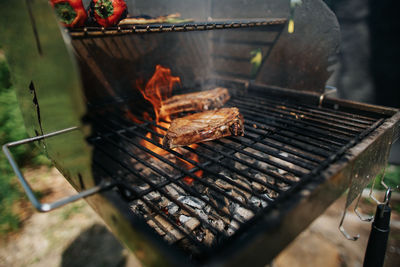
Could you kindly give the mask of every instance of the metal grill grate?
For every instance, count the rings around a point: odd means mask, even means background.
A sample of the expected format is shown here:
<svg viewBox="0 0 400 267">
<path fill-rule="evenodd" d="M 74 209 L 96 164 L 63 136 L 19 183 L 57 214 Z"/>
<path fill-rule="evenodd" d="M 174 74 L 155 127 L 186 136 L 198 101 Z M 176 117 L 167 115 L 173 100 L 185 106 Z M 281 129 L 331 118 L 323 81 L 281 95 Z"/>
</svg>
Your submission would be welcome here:
<svg viewBox="0 0 400 267">
<path fill-rule="evenodd" d="M 238 107 L 245 120 L 245 137 L 231 137 L 199 144 L 196 148 L 186 147 L 173 150 L 163 149 L 159 142 L 168 126 L 165 122 L 159 123 L 141 118 L 143 123 L 137 124 L 128 119 L 122 111 L 109 110 L 100 116 L 93 116 L 92 121 L 97 135 L 89 140 L 94 146 L 94 170 L 99 176 L 110 177 L 118 183 L 118 188 L 123 196 L 130 204 L 134 213 L 143 219 L 160 235 L 170 243 L 174 243 L 194 256 L 204 255 L 208 251 L 219 247 L 251 225 L 253 221 L 289 197 L 311 179 L 318 179 L 318 174 L 382 123 L 384 119 L 379 119 L 332 109 L 300 104 L 277 98 L 263 98 L 249 95 L 231 98 L 227 105 Z"/>
<path fill-rule="evenodd" d="M 131 34 L 157 33 L 164 32 L 202 31 L 207 30 L 229 29 L 236 28 L 244 28 L 268 26 L 279 25 L 285 24 L 286 20 L 285 18 L 273 18 L 269 19 L 240 20 L 201 22 L 195 22 L 175 24 L 160 24 L 138 25 L 123 25 L 115 27 L 103 28 L 105 27 L 87 27 L 75 29 L 66 29 L 66 32 L 70 34 L 70 36 L 74 38 L 108 36 Z"/>
</svg>

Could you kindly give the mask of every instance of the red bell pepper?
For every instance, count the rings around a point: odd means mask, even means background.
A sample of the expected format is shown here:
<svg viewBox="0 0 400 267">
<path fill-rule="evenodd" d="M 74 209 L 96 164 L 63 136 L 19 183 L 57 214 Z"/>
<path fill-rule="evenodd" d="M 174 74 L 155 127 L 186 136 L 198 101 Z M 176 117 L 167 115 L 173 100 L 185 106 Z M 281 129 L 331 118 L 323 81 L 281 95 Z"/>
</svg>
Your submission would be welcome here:
<svg viewBox="0 0 400 267">
<path fill-rule="evenodd" d="M 89 7 L 89 13 L 96 23 L 104 27 L 108 27 L 116 25 L 119 21 L 125 18 L 127 14 L 127 6 L 124 0 L 92 0 Z"/>
<path fill-rule="evenodd" d="M 60 19 L 62 24 L 66 27 L 72 28 L 73 27 L 79 27 L 84 25 L 87 18 L 87 13 L 83 5 L 82 0 L 50 0 L 51 5 L 54 7 L 56 13 Z"/>
</svg>

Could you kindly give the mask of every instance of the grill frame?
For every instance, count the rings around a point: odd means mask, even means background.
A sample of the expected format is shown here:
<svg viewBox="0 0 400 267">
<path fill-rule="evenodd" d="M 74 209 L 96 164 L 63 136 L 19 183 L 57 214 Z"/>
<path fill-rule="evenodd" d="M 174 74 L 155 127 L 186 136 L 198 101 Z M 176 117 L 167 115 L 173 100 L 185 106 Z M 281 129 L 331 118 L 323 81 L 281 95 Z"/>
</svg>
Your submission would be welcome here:
<svg viewBox="0 0 400 267">
<path fill-rule="evenodd" d="M 357 170 L 356 162 L 362 161 L 371 164 L 369 172 L 371 180 L 385 165 L 385 158 L 386 152 L 381 152 L 381 158 L 373 160 L 368 156 L 378 151 L 389 151 L 391 142 L 398 137 L 400 113 L 395 109 L 373 106 L 330 98 L 325 100 L 322 106 L 329 107 L 337 105 L 345 109 L 355 109 L 360 110 L 369 116 L 386 117 L 378 127 L 359 141 L 351 142 L 343 148 L 339 154 L 344 154 L 337 159 L 333 158 L 334 163 L 324 165 L 320 174 L 304 184 L 305 187 L 290 194 L 290 200 L 280 203 L 267 214 L 263 214 L 251 227 L 246 227 L 237 238 L 232 240 L 220 250 L 207 258 L 207 262 L 200 262 L 210 264 L 238 265 L 255 261 L 251 263 L 258 265 L 267 263 L 318 216 L 349 186 L 355 173 L 363 170 Z M 272 95 L 283 97 L 289 97 L 295 100 L 302 99 L 302 103 L 306 103 L 316 106 L 319 101 L 319 95 L 311 93 L 304 93 L 288 89 L 274 88 L 267 88 Z M 168 250 L 167 254 L 174 263 L 181 264 L 187 262 L 199 264 L 201 263 L 191 261 L 177 249 L 166 246 L 162 243 L 154 242 L 162 247 L 161 251 Z M 137 230 L 146 232 L 146 236 L 154 234 L 154 229 L 144 224 L 143 229 L 139 228 Z M 265 93 L 265 86 L 250 85 L 249 89 L 260 90 Z M 266 255 L 261 259 L 255 256 L 261 254 Z M 293 221 L 299 221 L 294 226 Z M 289 228 L 290 233 L 286 232 Z"/>
</svg>

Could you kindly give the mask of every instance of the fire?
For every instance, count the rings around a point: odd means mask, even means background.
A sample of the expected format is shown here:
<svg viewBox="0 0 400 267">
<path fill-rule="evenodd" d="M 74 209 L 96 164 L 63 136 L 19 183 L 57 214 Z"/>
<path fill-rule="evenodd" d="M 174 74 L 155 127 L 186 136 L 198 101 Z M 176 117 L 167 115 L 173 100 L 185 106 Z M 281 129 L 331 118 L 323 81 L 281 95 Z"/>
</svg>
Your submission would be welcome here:
<svg viewBox="0 0 400 267">
<path fill-rule="evenodd" d="M 155 116 L 155 122 L 159 125 L 167 129 L 171 120 L 170 116 L 163 117 L 161 122 L 160 114 L 160 110 L 163 101 L 172 96 L 172 92 L 175 85 L 180 84 L 181 81 L 179 77 L 175 77 L 171 75 L 171 70 L 158 64 L 154 73 L 144 87 L 143 82 L 139 80 L 136 82 L 136 86 L 145 99 L 152 104 Z M 162 156 L 167 155 L 169 152 L 160 147 L 153 144 L 143 139 L 141 145 Z M 180 158 L 176 158 L 177 164 L 186 168 L 191 170 L 194 166 L 190 163 Z M 145 138 L 151 139 L 158 144 L 162 144 L 162 139 L 148 131 Z M 131 112 L 127 111 L 126 116 L 134 122 L 137 123 L 142 123 L 142 121 L 135 117 Z M 164 135 L 167 133 L 162 129 L 155 126 L 151 128 L 160 135 Z M 199 162 L 198 155 L 191 153 L 188 158 L 196 162 Z M 143 115 L 144 120 L 153 121 L 153 118 L 145 111 Z M 191 185 L 194 179 L 190 177 L 185 177 L 184 180 L 187 184 Z M 199 177 L 204 173 L 200 170 L 194 173 Z M 199 145 L 194 144 L 189 147 L 196 149 Z"/>
</svg>

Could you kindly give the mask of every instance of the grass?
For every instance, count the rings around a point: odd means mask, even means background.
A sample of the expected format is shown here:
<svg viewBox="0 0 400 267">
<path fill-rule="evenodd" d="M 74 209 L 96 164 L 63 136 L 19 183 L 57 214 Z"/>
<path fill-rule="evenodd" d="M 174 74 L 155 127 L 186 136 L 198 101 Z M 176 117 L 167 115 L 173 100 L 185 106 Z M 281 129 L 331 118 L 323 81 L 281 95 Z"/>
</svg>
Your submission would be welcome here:
<svg viewBox="0 0 400 267">
<path fill-rule="evenodd" d="M 12 86 L 9 69 L 5 59 L 0 49 L 0 146 L 8 142 L 22 139 L 27 137 L 22 116 L 19 108 L 15 91 Z M 21 189 L 8 162 L 3 153 L 0 153 L 0 236 L 19 229 L 20 225 L 20 219 L 14 210 L 15 204 L 21 201 L 26 201 L 26 198 Z M 45 156 L 41 155 L 34 146 L 24 145 L 12 149 L 12 153 L 15 159 L 20 166 L 37 166 L 46 163 Z"/>
<path fill-rule="evenodd" d="M 65 207 L 64 208 L 62 211 L 61 216 L 64 221 L 68 219 L 74 215 L 80 213 L 83 208 L 84 208 L 85 204 L 85 202 L 81 201 L 77 201 L 79 202 L 73 203 Z"/>
</svg>

